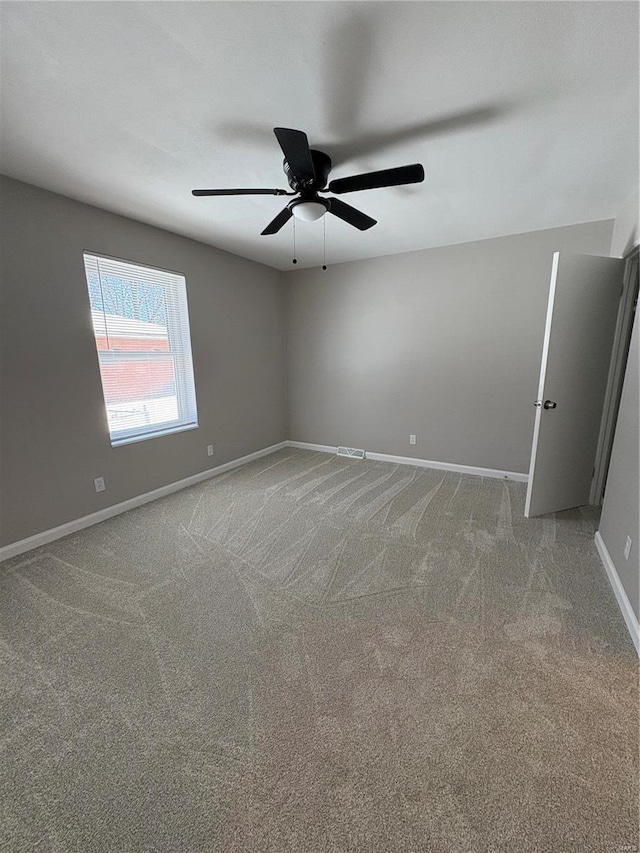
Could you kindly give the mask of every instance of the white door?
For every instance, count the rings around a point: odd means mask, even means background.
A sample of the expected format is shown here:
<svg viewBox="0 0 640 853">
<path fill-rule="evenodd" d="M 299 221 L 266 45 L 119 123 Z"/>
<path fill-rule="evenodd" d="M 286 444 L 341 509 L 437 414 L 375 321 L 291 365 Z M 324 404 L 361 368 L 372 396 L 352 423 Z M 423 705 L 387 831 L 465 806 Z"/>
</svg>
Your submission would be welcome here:
<svg viewBox="0 0 640 853">
<path fill-rule="evenodd" d="M 537 516 L 589 503 L 590 491 L 623 278 L 624 260 L 560 252 L 554 254 L 535 419 L 533 442 L 525 509 L 525 517 Z"/>
</svg>

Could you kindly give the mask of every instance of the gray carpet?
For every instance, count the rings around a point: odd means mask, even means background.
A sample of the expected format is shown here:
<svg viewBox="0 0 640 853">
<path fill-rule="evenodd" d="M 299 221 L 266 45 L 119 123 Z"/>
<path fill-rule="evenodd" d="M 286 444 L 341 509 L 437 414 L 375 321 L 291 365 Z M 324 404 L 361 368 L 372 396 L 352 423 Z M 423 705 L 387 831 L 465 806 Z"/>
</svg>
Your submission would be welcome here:
<svg viewBox="0 0 640 853">
<path fill-rule="evenodd" d="M 476 853 L 495 851 L 615 851 L 638 843 L 638 661 L 595 550 L 593 510 L 578 510 L 534 520 L 523 519 L 524 485 L 370 461 L 359 462 L 288 449 L 0 565 L 2 582 L 3 668 L 2 850 L 146 853 L 325 851 Z"/>
</svg>

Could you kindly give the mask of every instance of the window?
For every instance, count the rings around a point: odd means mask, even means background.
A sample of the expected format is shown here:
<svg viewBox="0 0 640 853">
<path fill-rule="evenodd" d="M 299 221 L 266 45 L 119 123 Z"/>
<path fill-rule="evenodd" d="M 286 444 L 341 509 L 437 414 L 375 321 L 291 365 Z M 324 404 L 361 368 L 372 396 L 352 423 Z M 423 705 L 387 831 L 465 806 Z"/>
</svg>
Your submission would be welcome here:
<svg viewBox="0 0 640 853">
<path fill-rule="evenodd" d="M 197 427 L 197 413 L 190 340 L 185 278 L 181 274 L 140 266 L 132 263 L 85 253 L 84 258 L 94 331 L 111 442 L 114 446 L 159 435 Z"/>
</svg>

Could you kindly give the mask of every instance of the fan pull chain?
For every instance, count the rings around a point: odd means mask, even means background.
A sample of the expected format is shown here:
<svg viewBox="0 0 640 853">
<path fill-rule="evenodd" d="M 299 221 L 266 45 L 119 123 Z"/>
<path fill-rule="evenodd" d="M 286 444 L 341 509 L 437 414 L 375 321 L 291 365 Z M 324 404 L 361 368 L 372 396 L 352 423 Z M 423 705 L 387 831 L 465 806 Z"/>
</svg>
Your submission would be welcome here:
<svg viewBox="0 0 640 853">
<path fill-rule="evenodd" d="M 296 220 L 294 216 L 293 223 L 293 254 L 294 256 L 292 262 L 293 264 L 297 264 L 296 251 Z"/>
<path fill-rule="evenodd" d="M 326 213 L 323 217 L 323 262 L 322 269 L 325 270 L 327 269 L 326 262 Z"/>
</svg>

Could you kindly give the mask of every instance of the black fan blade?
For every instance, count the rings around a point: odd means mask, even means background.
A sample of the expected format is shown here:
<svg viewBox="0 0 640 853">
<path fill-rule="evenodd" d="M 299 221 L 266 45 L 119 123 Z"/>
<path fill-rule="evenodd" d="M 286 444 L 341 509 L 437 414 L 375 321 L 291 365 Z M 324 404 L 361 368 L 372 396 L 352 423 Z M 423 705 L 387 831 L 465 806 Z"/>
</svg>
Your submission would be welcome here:
<svg viewBox="0 0 640 853">
<path fill-rule="evenodd" d="M 200 189 L 192 190 L 192 195 L 197 197 L 204 196 L 220 196 L 243 195 L 288 195 L 287 191 L 280 189 L 232 188 L 228 189 Z"/>
<path fill-rule="evenodd" d="M 287 206 L 277 215 L 261 233 L 261 235 L 269 235 L 277 233 L 292 216 L 292 212 L 288 206 Z"/>
<path fill-rule="evenodd" d="M 351 225 L 362 231 L 369 229 L 378 222 L 355 208 L 337 199 L 333 198 L 327 200 L 329 203 L 329 212 Z"/>
<path fill-rule="evenodd" d="M 274 132 L 293 176 L 299 184 L 311 185 L 315 180 L 315 171 L 307 135 L 299 130 L 275 127 Z"/>
<path fill-rule="evenodd" d="M 338 194 L 370 189 L 402 185 L 421 182 L 425 179 L 424 170 L 422 164 L 415 164 L 357 175 L 331 181 L 327 190 Z"/>
</svg>

